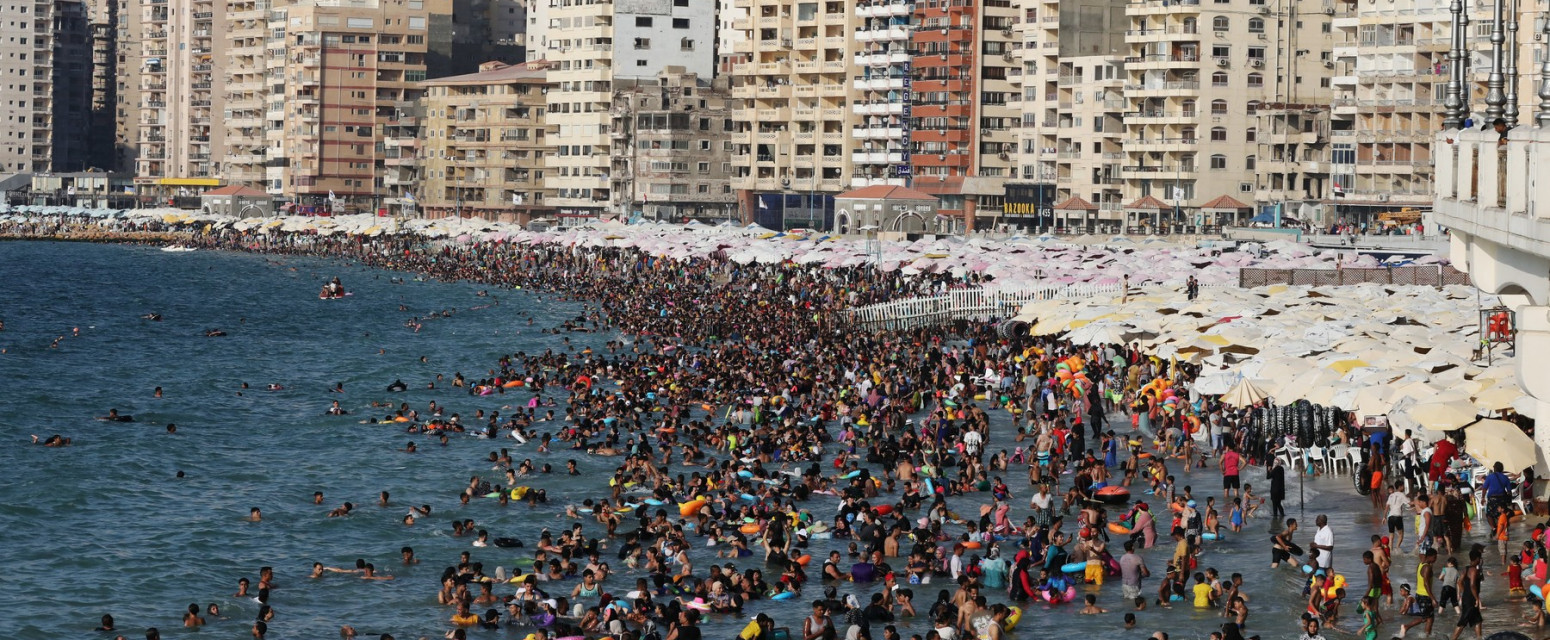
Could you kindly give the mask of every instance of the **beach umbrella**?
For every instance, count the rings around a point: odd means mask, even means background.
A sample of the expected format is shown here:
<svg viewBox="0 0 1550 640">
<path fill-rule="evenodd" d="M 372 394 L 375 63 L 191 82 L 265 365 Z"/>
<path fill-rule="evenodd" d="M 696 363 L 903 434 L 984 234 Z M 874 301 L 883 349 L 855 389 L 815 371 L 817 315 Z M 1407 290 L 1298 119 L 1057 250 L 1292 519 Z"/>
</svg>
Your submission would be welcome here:
<svg viewBox="0 0 1550 640">
<path fill-rule="evenodd" d="M 1352 358 L 1348 359 L 1338 360 L 1331 363 L 1326 367 L 1342 374 L 1348 373 L 1352 370 L 1361 367 L 1366 367 L 1370 366 L 1366 361 L 1359 359 Z"/>
<path fill-rule="evenodd" d="M 1406 413 L 1423 427 L 1437 431 L 1448 431 L 1460 428 L 1476 420 L 1478 416 L 1476 408 L 1469 402 L 1456 400 L 1441 402 L 1434 401 L 1417 404 L 1409 408 Z"/>
<path fill-rule="evenodd" d="M 1235 407 L 1246 407 L 1262 401 L 1268 398 L 1268 394 L 1251 380 L 1245 378 L 1221 396 L 1222 403 Z"/>
<path fill-rule="evenodd" d="M 1513 423 L 1501 420 L 1483 419 L 1464 429 L 1466 452 L 1487 465 L 1499 462 L 1509 471 L 1518 472 L 1528 468 L 1540 468 L 1542 464 L 1537 447 L 1532 439 Z"/>
<path fill-rule="evenodd" d="M 1498 411 L 1512 407 L 1517 400 L 1526 394 L 1515 385 L 1503 384 L 1482 391 L 1474 397 L 1474 406 L 1487 411 Z"/>
</svg>

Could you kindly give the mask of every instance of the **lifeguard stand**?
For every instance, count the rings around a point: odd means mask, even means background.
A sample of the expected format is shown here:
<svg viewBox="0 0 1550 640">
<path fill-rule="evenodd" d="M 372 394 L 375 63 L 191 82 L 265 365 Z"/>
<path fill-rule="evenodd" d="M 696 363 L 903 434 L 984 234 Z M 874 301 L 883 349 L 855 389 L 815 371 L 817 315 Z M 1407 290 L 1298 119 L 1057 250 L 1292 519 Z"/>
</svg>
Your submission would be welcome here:
<svg viewBox="0 0 1550 640">
<path fill-rule="evenodd" d="M 1476 360 L 1484 360 L 1487 366 L 1491 365 L 1494 352 L 1499 349 L 1505 349 L 1515 355 L 1516 325 L 1515 311 L 1503 306 L 1481 309 L 1479 313 L 1480 340 Z"/>
</svg>

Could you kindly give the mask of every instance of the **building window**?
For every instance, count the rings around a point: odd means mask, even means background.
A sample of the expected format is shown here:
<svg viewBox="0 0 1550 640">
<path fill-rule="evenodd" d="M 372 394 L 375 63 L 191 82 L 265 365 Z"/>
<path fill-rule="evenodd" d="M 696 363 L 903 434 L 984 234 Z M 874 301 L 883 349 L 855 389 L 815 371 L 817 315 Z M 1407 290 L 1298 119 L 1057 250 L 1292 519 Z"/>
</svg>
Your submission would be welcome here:
<svg viewBox="0 0 1550 640">
<path fill-rule="evenodd" d="M 1209 161 L 1211 169 L 1227 169 L 1227 157 L 1222 154 L 1216 154 L 1211 156 Z"/>
<path fill-rule="evenodd" d="M 1228 59 L 1230 55 L 1230 47 L 1226 45 L 1213 45 L 1212 50 L 1212 55 L 1214 59 L 1224 60 Z"/>
<path fill-rule="evenodd" d="M 687 18 L 674 18 L 672 22 L 673 29 L 686 29 L 690 28 L 690 20 Z"/>
<path fill-rule="evenodd" d="M 1225 127 L 1213 127 L 1210 132 L 1210 140 L 1214 142 L 1223 142 L 1227 140 L 1227 132 Z"/>
<path fill-rule="evenodd" d="M 1252 73 L 1247 76 L 1248 87 L 1257 88 L 1263 87 L 1263 76 L 1259 73 Z"/>
<path fill-rule="evenodd" d="M 681 50 L 686 51 L 694 51 L 694 40 L 690 38 L 682 38 L 680 45 Z"/>
<path fill-rule="evenodd" d="M 1212 115 L 1223 115 L 1227 114 L 1227 101 L 1222 99 L 1212 100 L 1211 107 L 1211 111 Z"/>
<path fill-rule="evenodd" d="M 1229 18 L 1222 16 L 1216 16 L 1212 22 L 1214 31 L 1225 31 L 1229 30 L 1230 24 Z"/>
<path fill-rule="evenodd" d="M 645 50 L 650 49 L 650 38 L 640 38 L 638 37 L 634 39 L 634 49 L 639 50 Z"/>
<path fill-rule="evenodd" d="M 1251 18 L 1248 22 L 1248 29 L 1250 33 L 1265 33 L 1265 24 L 1263 19 L 1259 18 Z"/>
<path fill-rule="evenodd" d="M 1257 160 L 1256 156 L 1251 155 L 1246 157 L 1245 162 L 1245 169 L 1251 171 L 1256 169 L 1257 165 Z"/>
<path fill-rule="evenodd" d="M 1246 142 L 1256 142 L 1257 138 L 1257 128 L 1251 127 L 1246 130 L 1245 134 L 1245 138 Z"/>
<path fill-rule="evenodd" d="M 1228 75 L 1224 72 L 1214 72 L 1211 77 L 1211 83 L 1213 87 L 1224 87 L 1228 86 Z"/>
<path fill-rule="evenodd" d="M 653 18 L 648 16 L 637 16 L 635 19 L 635 27 L 653 27 Z"/>
</svg>

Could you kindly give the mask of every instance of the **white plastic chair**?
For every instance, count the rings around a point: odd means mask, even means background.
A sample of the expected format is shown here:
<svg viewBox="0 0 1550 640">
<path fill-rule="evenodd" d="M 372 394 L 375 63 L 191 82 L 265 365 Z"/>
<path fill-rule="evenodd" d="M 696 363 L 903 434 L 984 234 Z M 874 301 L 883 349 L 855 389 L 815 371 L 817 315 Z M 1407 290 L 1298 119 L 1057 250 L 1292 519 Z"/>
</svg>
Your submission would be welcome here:
<svg viewBox="0 0 1550 640">
<path fill-rule="evenodd" d="M 1311 446 L 1306 450 L 1307 460 L 1316 471 L 1327 471 L 1328 461 L 1325 448 L 1317 446 Z"/>
<path fill-rule="evenodd" d="M 1349 455 L 1350 445 L 1341 444 L 1331 446 L 1328 458 L 1328 461 L 1331 473 L 1339 474 L 1341 467 L 1344 467 L 1347 473 L 1353 473 L 1354 465 Z"/>
<path fill-rule="evenodd" d="M 1303 457 L 1303 453 L 1301 449 L 1289 445 L 1284 447 L 1277 457 L 1281 458 L 1287 468 L 1301 474 L 1304 468 L 1302 465 Z"/>
</svg>

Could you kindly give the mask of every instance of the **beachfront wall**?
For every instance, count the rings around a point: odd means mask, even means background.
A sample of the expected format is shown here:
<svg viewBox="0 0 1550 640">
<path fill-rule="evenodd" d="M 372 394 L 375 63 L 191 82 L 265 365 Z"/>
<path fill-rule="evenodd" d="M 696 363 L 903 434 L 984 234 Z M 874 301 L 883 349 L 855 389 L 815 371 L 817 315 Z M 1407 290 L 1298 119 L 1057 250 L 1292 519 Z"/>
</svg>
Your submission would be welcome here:
<svg viewBox="0 0 1550 640">
<path fill-rule="evenodd" d="M 1503 300 L 1515 308 L 1517 323 L 1516 347 L 1520 387 L 1536 399 L 1537 420 L 1550 420 L 1550 377 L 1544 363 L 1550 360 L 1550 172 L 1550 126 L 1533 127 L 1525 124 L 1507 132 L 1505 143 L 1495 130 L 1450 130 L 1439 133 L 1434 144 L 1436 198 L 1433 212 L 1435 224 L 1449 230 L 1452 264 L 1468 272 L 1474 284 L 1484 290 L 1506 296 Z M 1550 429 L 1536 429 L 1535 438 L 1542 450 L 1550 452 Z"/>
<path fill-rule="evenodd" d="M 856 308 L 849 312 L 853 323 L 870 330 L 904 330 L 937 325 L 960 320 L 989 320 L 1014 316 L 1026 303 L 1055 298 L 1092 297 L 1102 295 L 1119 295 L 1124 288 L 1121 284 L 1075 284 L 1071 285 L 1052 285 L 1016 292 L 989 291 L 977 288 L 952 289 L 943 294 L 903 299 Z"/>
</svg>

